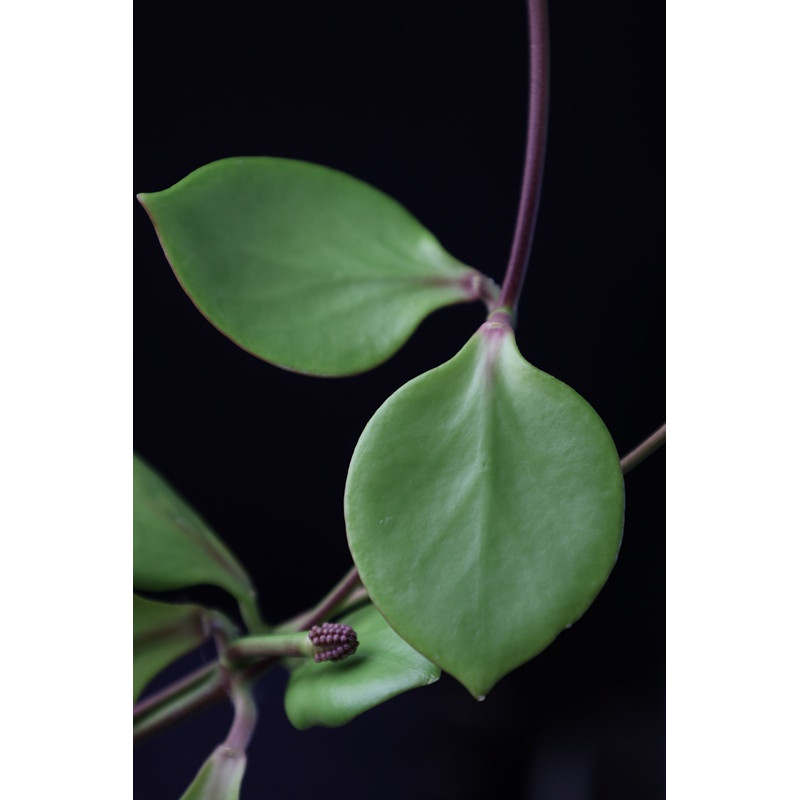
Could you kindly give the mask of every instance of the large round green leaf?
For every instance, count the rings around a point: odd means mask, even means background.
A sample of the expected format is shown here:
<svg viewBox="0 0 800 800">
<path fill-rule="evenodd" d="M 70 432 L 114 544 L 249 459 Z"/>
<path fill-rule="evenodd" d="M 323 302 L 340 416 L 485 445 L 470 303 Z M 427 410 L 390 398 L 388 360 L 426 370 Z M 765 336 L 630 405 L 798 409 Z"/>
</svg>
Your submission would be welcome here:
<svg viewBox="0 0 800 800">
<path fill-rule="evenodd" d="M 208 527 L 200 517 L 157 473 L 134 454 L 133 465 L 133 548 L 134 588 L 146 591 L 161 591 L 178 589 L 201 584 L 215 585 L 227 590 L 239 600 L 242 612 L 249 627 L 259 629 L 254 590 L 246 572 L 227 548 Z"/>
<path fill-rule="evenodd" d="M 317 165 L 277 157 L 226 158 L 200 168 L 169 189 L 138 196 L 151 218 L 176 276 L 202 313 L 227 336 L 253 354 L 288 369 L 316 375 L 345 375 L 367 370 L 387 359 L 405 342 L 424 317 L 441 306 L 479 298 L 488 279 L 452 258 L 423 226 L 392 198 L 351 176 Z"/>
<path fill-rule="evenodd" d="M 199 646 L 207 637 L 206 612 L 199 606 L 187 604 L 170 604 L 152 601 L 133 595 L 133 698 L 135 702 L 149 681 L 170 663 Z"/>
<path fill-rule="evenodd" d="M 435 682 L 440 676 L 440 669 L 415 651 L 392 630 L 374 606 L 370 604 L 342 618 L 342 622 L 354 628 L 360 641 L 357 653 L 344 661 L 333 663 L 318 663 L 308 660 L 293 671 L 285 695 L 285 707 L 288 718 L 297 729 L 304 729 L 315 725 L 331 727 L 341 726 L 365 711 L 403 692 Z"/>
<path fill-rule="evenodd" d="M 615 446 L 601 420 L 587 403 L 569 387 L 530 365 L 518 352 L 511 328 L 502 322 L 486 322 L 452 360 L 406 384 L 383 404 L 362 433 L 350 466 L 345 495 L 345 512 L 349 542 L 358 571 L 372 599 L 392 626 L 413 647 L 461 681 L 476 696 L 483 696 L 501 677 L 545 648 L 561 630 L 580 617 L 600 590 L 614 564 L 621 539 L 624 501 L 622 477 Z"/>
</svg>

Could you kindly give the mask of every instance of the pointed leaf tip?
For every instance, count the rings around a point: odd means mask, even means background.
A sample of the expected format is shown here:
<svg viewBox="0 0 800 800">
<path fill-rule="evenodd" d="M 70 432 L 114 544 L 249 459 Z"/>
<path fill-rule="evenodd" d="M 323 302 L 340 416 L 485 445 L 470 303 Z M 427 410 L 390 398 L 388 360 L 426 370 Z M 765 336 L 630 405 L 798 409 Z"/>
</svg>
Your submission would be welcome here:
<svg viewBox="0 0 800 800">
<path fill-rule="evenodd" d="M 603 585 L 615 562 L 621 538 L 624 502 L 622 477 L 616 449 L 604 425 L 588 403 L 566 385 L 532 366 L 519 354 L 511 328 L 503 322 L 487 322 L 452 360 L 404 385 L 381 406 L 364 430 L 352 458 L 345 493 L 345 514 L 349 544 L 360 575 L 370 595 L 394 629 L 418 651 L 456 677 L 477 697 L 484 696 L 500 678 L 544 649 L 566 625 L 581 617 Z"/>
<path fill-rule="evenodd" d="M 397 202 L 376 189 L 344 173 L 302 161 L 263 157 L 225 159 L 203 166 L 166 191 L 138 195 L 158 231 L 159 238 L 175 274 L 200 311 L 223 333 L 250 353 L 291 371 L 324 376 L 348 375 L 371 369 L 395 353 L 429 313 L 445 305 L 478 299 L 492 282 L 450 256 L 430 233 Z"/>
</svg>

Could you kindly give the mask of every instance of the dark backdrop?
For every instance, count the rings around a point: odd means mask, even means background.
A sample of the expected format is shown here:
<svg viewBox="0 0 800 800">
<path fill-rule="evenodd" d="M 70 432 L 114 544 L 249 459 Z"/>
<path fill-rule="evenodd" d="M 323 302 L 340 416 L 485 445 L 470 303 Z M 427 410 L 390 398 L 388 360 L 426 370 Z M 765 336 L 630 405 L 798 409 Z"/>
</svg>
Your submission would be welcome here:
<svg viewBox="0 0 800 800">
<path fill-rule="evenodd" d="M 135 191 L 160 191 L 209 161 L 233 155 L 272 155 L 310 160 L 349 172 L 399 199 L 458 258 L 501 280 L 513 233 L 524 149 L 527 85 L 524 0 L 395 2 L 159 2 L 135 3 Z M 243 788 L 243 798 L 534 798 L 544 800 L 651 798 L 664 795 L 664 452 L 628 475 L 625 537 L 617 566 L 593 608 L 543 654 L 505 678 L 480 705 L 451 678 L 392 700 L 339 730 L 293 731 L 282 712 L 282 674 L 268 675 L 259 689 L 262 714 Z M 238 555 L 257 583 L 266 618 L 277 621 L 314 603 L 350 565 L 342 514 L 342 493 L 350 455 L 364 425 L 383 400 L 407 380 L 451 357 L 484 319 L 480 305 L 442 309 L 425 322 L 400 353 L 371 373 L 346 379 L 313 379 L 275 369 L 240 350 L 206 322 L 177 285 L 143 209 L 136 207 L 135 222 L 135 449 L 172 482 Z M 663 422 L 665 416 L 663 220 L 663 24 L 660 10 L 638 0 L 560 0 L 551 5 L 551 113 L 541 212 L 519 316 L 518 345 L 526 359 L 574 387 L 596 407 L 623 455 Z M 175 800 L 225 731 L 231 712 L 221 705 L 135 748 L 135 798 Z M 189 656 L 189 667 L 209 656 Z M 226 601 L 209 591 L 202 598 Z"/>
</svg>

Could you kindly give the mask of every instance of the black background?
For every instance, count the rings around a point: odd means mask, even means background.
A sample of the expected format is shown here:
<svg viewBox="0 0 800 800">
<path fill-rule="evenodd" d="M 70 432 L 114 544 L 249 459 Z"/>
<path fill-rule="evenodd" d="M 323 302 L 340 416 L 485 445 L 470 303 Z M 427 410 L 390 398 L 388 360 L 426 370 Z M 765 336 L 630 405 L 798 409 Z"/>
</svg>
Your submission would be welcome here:
<svg viewBox="0 0 800 800">
<path fill-rule="evenodd" d="M 135 192 L 159 191 L 211 160 L 234 155 L 271 155 L 309 160 L 349 172 L 388 193 L 408 208 L 454 256 L 501 281 L 514 228 L 524 150 L 527 86 L 525 7 L 523 0 L 399 2 L 198 2 L 138 2 L 135 6 Z M 337 730 L 294 731 L 282 711 L 282 673 L 265 677 L 258 691 L 262 712 L 243 786 L 243 798 L 535 798 L 541 800 L 652 798 L 664 796 L 664 451 L 628 475 L 625 537 L 617 566 L 591 610 L 541 655 L 502 680 L 480 705 L 448 675 L 435 685 L 400 696 Z M 194 505 L 243 562 L 257 583 L 265 616 L 273 622 L 313 604 L 350 566 L 342 513 L 342 493 L 350 456 L 363 426 L 384 399 L 407 380 L 453 356 L 484 318 L 480 304 L 444 309 L 425 321 L 402 351 L 375 371 L 347 379 L 312 379 L 279 370 L 244 353 L 206 322 L 177 285 L 143 209 L 135 207 L 134 447 Z M 639 2 L 560 1 L 551 6 L 551 96 L 549 138 L 540 216 L 516 333 L 523 357 L 577 389 L 603 417 L 622 455 L 664 422 L 663 25 L 660 8 Z M 135 798 L 153 800 L 178 798 L 210 750 L 224 737 L 231 714 L 222 704 L 135 748 Z M 174 677 L 209 656 L 191 655 L 164 677 Z M 227 601 L 211 590 L 180 597 Z"/>
</svg>

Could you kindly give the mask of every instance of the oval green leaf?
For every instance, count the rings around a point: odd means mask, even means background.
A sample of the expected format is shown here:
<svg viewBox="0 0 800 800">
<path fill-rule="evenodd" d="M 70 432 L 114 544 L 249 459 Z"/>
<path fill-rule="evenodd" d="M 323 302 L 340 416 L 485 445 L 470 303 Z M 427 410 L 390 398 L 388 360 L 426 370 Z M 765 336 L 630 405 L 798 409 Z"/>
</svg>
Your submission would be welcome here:
<svg viewBox="0 0 800 800">
<path fill-rule="evenodd" d="M 205 610 L 199 606 L 187 604 L 170 604 L 152 601 L 133 595 L 133 698 L 135 702 L 149 681 L 172 662 L 199 646 L 206 638 L 208 633 Z"/>
<path fill-rule="evenodd" d="M 394 200 L 374 188 L 344 173 L 306 162 L 278 158 L 252 157 L 223 159 L 200 168 L 166 191 L 138 195 L 150 216 L 175 275 L 201 312 L 223 333 L 254 355 L 292 371 L 325 376 L 353 374 L 372 368 L 395 353 L 429 312 L 450 304 L 477 299 L 491 282 L 450 256 L 424 227 Z"/>
<path fill-rule="evenodd" d="M 134 588 L 145 591 L 162 591 L 180 589 L 195 585 L 209 584 L 221 587 L 238 599 L 249 627 L 256 625 L 257 615 L 254 590 L 248 575 L 231 553 L 199 516 L 157 473 L 134 454 L 133 467 L 133 548 Z"/>
<path fill-rule="evenodd" d="M 239 800 L 241 784 L 247 763 L 247 757 L 245 752 L 238 750 L 234 750 L 223 744 L 218 746 L 204 763 L 192 783 L 179 800 Z"/>
<path fill-rule="evenodd" d="M 622 477 L 616 450 L 607 429 L 588 403 L 569 387 L 530 365 L 519 353 L 511 329 L 504 323 L 487 321 L 452 360 L 406 384 L 385 402 L 363 431 L 351 462 L 345 493 L 345 513 L 350 549 L 370 597 L 401 637 L 464 684 L 477 697 L 483 696 L 500 678 L 544 649 L 560 631 L 582 615 L 606 581 L 616 559 L 622 532 L 624 500 Z"/>
<path fill-rule="evenodd" d="M 298 730 L 316 726 L 337 727 L 345 724 L 358 715 L 403 692 L 435 682 L 440 676 L 440 669 L 415 651 L 392 630 L 374 606 L 370 604 L 344 617 L 340 621 L 353 627 L 358 636 L 360 644 L 356 654 L 341 662 L 316 663 L 310 660 L 304 662 L 292 672 L 285 695 L 285 710 L 290 721 Z"/>
</svg>

